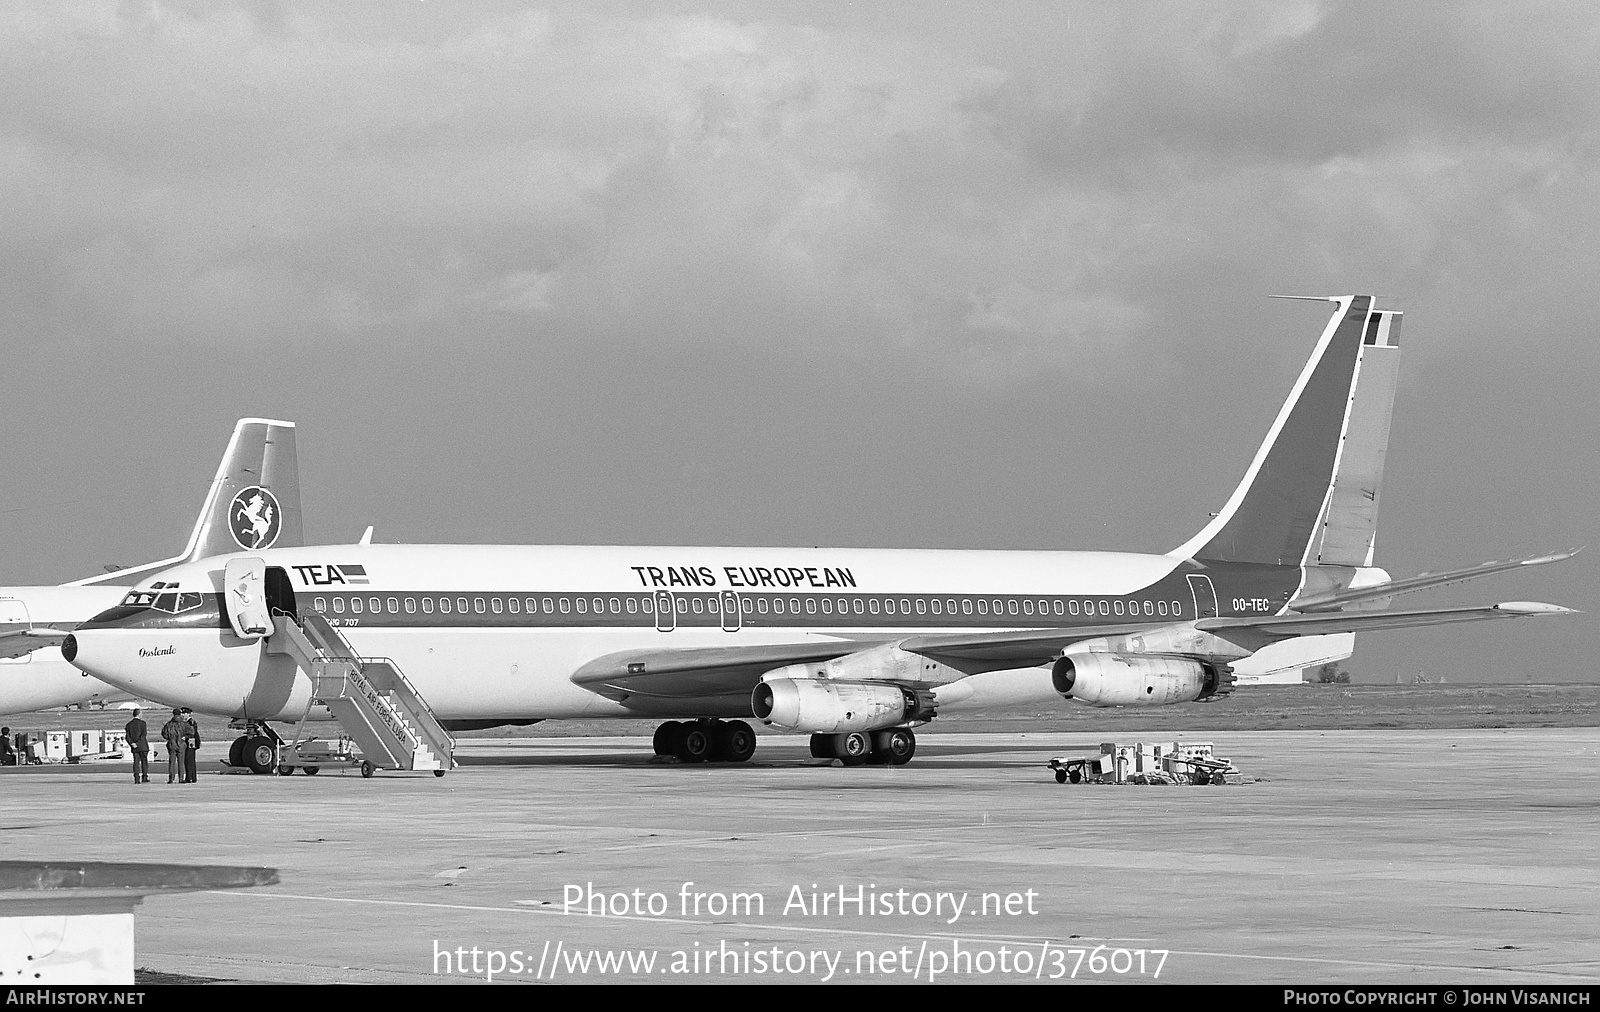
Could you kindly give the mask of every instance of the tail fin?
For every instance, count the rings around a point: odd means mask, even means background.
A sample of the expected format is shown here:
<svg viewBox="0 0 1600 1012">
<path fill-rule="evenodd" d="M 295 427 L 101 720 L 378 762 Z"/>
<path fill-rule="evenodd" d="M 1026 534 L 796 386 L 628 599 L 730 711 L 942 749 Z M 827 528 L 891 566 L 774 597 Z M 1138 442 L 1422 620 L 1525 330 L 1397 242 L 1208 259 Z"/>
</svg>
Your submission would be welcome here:
<svg viewBox="0 0 1600 1012">
<path fill-rule="evenodd" d="M 1346 296 L 1332 299 L 1338 307 L 1242 481 L 1217 517 L 1192 539 L 1168 554 L 1173 557 L 1284 565 L 1370 566 L 1397 374 L 1401 313 L 1374 310 L 1372 296 Z"/>
<path fill-rule="evenodd" d="M 172 558 L 79 581 L 75 585 L 132 585 L 150 574 L 176 564 L 239 551 L 303 545 L 300 490 L 293 422 L 246 417 L 237 423 L 183 553 Z"/>
</svg>

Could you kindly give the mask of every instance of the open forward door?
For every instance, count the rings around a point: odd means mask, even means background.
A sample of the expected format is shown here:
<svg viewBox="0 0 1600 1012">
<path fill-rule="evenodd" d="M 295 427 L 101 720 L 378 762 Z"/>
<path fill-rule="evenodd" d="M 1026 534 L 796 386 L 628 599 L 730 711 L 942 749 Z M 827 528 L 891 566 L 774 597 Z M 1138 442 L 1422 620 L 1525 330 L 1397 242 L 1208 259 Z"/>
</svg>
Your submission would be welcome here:
<svg viewBox="0 0 1600 1012">
<path fill-rule="evenodd" d="M 266 569 L 264 561 L 258 558 L 237 558 L 226 562 L 224 577 L 224 596 L 228 617 L 236 634 L 242 638 L 253 639 L 269 634 L 273 628 L 266 590 Z"/>
</svg>

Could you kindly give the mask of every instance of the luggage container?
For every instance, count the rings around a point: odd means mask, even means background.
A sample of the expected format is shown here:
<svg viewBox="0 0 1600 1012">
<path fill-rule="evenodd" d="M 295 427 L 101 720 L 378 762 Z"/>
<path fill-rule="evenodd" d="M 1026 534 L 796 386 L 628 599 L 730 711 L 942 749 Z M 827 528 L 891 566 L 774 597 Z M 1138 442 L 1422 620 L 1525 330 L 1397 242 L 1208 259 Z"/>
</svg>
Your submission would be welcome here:
<svg viewBox="0 0 1600 1012">
<path fill-rule="evenodd" d="M 80 729 L 69 731 L 68 754 L 69 758 L 101 753 L 105 751 L 103 746 L 104 732 L 99 730 L 90 730 Z"/>
</svg>

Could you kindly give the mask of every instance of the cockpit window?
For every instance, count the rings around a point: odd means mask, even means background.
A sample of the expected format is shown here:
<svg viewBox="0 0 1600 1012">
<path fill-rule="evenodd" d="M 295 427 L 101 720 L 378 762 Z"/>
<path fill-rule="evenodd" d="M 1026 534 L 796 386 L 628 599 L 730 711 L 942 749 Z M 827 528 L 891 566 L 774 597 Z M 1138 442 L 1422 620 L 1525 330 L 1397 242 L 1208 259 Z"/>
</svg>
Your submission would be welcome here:
<svg viewBox="0 0 1600 1012">
<path fill-rule="evenodd" d="M 149 608 L 171 614 L 180 614 L 197 608 L 203 603 L 203 595 L 197 592 L 187 592 L 181 593 L 177 592 L 178 582 L 157 582 L 147 589 L 132 591 L 126 595 L 121 604 L 126 607 Z"/>
</svg>

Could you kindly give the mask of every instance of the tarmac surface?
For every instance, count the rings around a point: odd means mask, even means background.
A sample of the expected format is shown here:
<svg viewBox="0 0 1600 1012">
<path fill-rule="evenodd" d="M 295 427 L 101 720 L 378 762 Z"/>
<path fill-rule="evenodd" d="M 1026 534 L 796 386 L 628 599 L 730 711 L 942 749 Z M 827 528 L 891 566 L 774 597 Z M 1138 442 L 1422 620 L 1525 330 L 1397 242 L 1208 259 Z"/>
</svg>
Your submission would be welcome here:
<svg viewBox="0 0 1600 1012">
<path fill-rule="evenodd" d="M 1600 728 L 1566 727 L 1438 730 L 1303 730 L 1116 733 L 1116 740 L 1210 740 L 1244 772 L 1243 783 L 1225 786 L 1058 785 L 1043 764 L 1052 756 L 1094 753 L 1105 734 L 923 732 L 910 766 L 841 768 L 810 759 L 802 737 L 766 737 L 748 766 L 693 766 L 651 761 L 648 741 L 635 737 L 463 739 L 460 768 L 448 775 L 324 771 L 316 777 L 242 776 L 205 761 L 198 784 L 169 786 L 158 762 L 150 786 L 129 783 L 126 764 L 0 770 L 0 835 L 7 859 L 148 861 L 275 866 L 281 886 L 153 898 L 137 910 L 138 963 L 143 981 L 450 983 L 495 982 L 778 982 L 1045 981 L 1316 984 L 1592 984 L 1600 979 L 1600 865 Z"/>
</svg>

